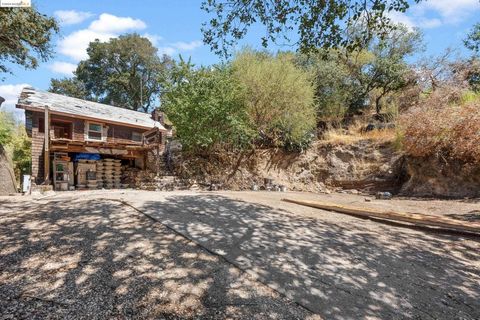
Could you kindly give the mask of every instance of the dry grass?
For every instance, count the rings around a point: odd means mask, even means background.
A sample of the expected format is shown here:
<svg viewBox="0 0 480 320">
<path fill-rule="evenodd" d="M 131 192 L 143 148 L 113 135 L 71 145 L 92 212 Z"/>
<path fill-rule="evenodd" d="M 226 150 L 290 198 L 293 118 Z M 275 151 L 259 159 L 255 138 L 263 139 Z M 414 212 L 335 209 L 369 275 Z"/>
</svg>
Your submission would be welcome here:
<svg viewBox="0 0 480 320">
<path fill-rule="evenodd" d="M 465 95 L 455 100 L 442 99 L 435 95 L 425 100 L 423 104 L 404 115 L 400 119 L 400 123 L 402 135 L 402 147 L 406 153 L 417 157 L 438 156 L 460 160 L 469 163 L 480 163 L 480 95 L 473 96 L 469 93 L 468 98 L 464 99 Z"/>
<path fill-rule="evenodd" d="M 340 128 L 334 129 L 330 129 L 325 132 L 322 140 L 328 143 L 335 144 L 347 145 L 356 143 L 360 141 L 366 141 L 381 143 L 391 142 L 395 140 L 396 134 L 396 129 L 386 129 L 374 130 L 366 132 L 362 131 L 365 126 L 365 124 L 356 123 L 347 130 Z"/>
</svg>

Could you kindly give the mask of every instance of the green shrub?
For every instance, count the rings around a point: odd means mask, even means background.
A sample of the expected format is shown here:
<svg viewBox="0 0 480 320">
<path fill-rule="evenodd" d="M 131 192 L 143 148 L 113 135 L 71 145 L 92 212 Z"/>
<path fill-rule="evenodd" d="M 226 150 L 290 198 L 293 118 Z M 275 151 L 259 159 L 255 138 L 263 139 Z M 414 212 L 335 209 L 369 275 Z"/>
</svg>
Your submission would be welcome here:
<svg viewBox="0 0 480 320">
<path fill-rule="evenodd" d="M 244 103 L 244 92 L 241 86 L 232 76 L 232 69 L 227 66 L 221 66 L 210 68 L 203 67 L 196 70 L 188 63 L 181 61 L 172 71 L 173 82 L 163 96 L 162 105 L 175 127 L 177 135 L 185 150 L 200 153 L 207 154 L 211 151 L 222 147 L 237 148 L 245 148 L 251 143 L 254 133 L 249 122 Z"/>
<path fill-rule="evenodd" d="M 16 122 L 13 113 L 2 111 L 0 111 L 0 144 L 4 147 L 12 161 L 13 161 L 15 174 L 18 182 L 22 174 L 30 173 L 31 163 L 31 141 L 26 132 L 24 125 Z"/>
<path fill-rule="evenodd" d="M 12 142 L 15 126 L 15 121 L 12 113 L 9 113 L 4 111 L 0 111 L 0 145 L 5 146 Z"/>
<path fill-rule="evenodd" d="M 244 87 L 246 111 L 252 124 L 264 143 L 287 148 L 296 145 L 304 145 L 311 140 L 307 139 L 314 130 L 316 125 L 316 113 L 314 101 L 314 90 L 311 75 L 294 64 L 292 55 L 286 54 L 280 54 L 276 56 L 263 52 L 256 52 L 249 50 L 244 50 L 237 55 L 232 63 L 234 71 L 234 78 Z"/>
</svg>

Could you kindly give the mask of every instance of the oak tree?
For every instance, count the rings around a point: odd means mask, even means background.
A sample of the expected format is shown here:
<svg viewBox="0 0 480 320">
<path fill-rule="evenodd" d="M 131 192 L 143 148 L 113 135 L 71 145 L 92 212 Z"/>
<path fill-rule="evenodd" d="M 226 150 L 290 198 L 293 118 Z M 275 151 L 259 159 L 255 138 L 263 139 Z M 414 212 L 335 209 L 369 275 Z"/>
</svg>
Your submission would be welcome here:
<svg viewBox="0 0 480 320">
<path fill-rule="evenodd" d="M 11 69 L 9 63 L 17 64 L 28 69 L 36 69 L 40 61 L 46 61 L 51 58 L 53 53 L 51 41 L 53 37 L 59 30 L 56 20 L 37 11 L 34 6 L 29 8 L 0 8 L 0 73 L 11 73 Z"/>
<path fill-rule="evenodd" d="M 258 25 L 263 26 L 266 34 L 261 38 L 264 48 L 270 42 L 279 44 L 284 43 L 298 46 L 301 52 L 308 52 L 321 48 L 333 48 L 344 47 L 350 49 L 359 48 L 364 41 L 372 38 L 374 34 L 386 34 L 394 27 L 391 23 L 390 14 L 394 12 L 404 12 L 408 9 L 411 2 L 417 3 L 422 0 L 334 0 L 325 1 L 311 0 L 203 0 L 202 9 L 212 16 L 210 20 L 204 23 L 202 29 L 205 43 L 209 45 L 214 52 L 220 55 L 229 56 L 231 47 L 235 45 L 239 40 L 245 37 L 249 29 Z M 355 28 L 359 25 L 366 25 L 361 39 L 348 37 L 347 28 Z"/>
<path fill-rule="evenodd" d="M 87 49 L 88 59 L 81 61 L 75 72 L 76 78 L 83 84 L 88 95 L 95 98 L 100 102 L 134 110 L 139 110 L 147 112 L 152 108 L 160 94 L 168 70 L 172 62 L 168 56 L 158 57 L 157 50 L 148 39 L 137 34 L 126 34 L 105 42 L 95 41 L 90 43 Z"/>
</svg>

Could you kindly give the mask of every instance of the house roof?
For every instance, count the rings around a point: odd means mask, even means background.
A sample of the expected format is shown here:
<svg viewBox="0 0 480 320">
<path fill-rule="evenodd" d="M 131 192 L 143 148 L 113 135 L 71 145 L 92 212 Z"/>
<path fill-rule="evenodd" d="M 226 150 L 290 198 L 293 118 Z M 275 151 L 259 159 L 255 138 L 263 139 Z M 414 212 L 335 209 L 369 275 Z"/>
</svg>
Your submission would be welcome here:
<svg viewBox="0 0 480 320">
<path fill-rule="evenodd" d="M 31 87 L 25 87 L 21 93 L 17 104 L 17 108 L 42 111 L 47 106 L 52 113 L 75 116 L 108 122 L 148 128 L 152 128 L 157 127 L 161 130 L 166 130 L 161 123 L 152 119 L 150 114 L 104 104 L 84 100 L 53 93 L 38 90 Z"/>
</svg>

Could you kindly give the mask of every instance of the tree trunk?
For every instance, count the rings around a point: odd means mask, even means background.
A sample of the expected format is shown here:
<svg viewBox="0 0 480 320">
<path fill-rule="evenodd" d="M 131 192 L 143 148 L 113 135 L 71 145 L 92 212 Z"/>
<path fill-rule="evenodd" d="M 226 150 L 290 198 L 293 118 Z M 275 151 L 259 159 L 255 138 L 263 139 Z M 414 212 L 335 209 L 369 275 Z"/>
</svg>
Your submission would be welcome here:
<svg viewBox="0 0 480 320">
<path fill-rule="evenodd" d="M 381 104 L 380 104 L 382 96 L 383 95 L 380 95 L 376 98 L 375 103 L 376 113 L 379 114 L 380 114 L 381 108 Z"/>
</svg>

